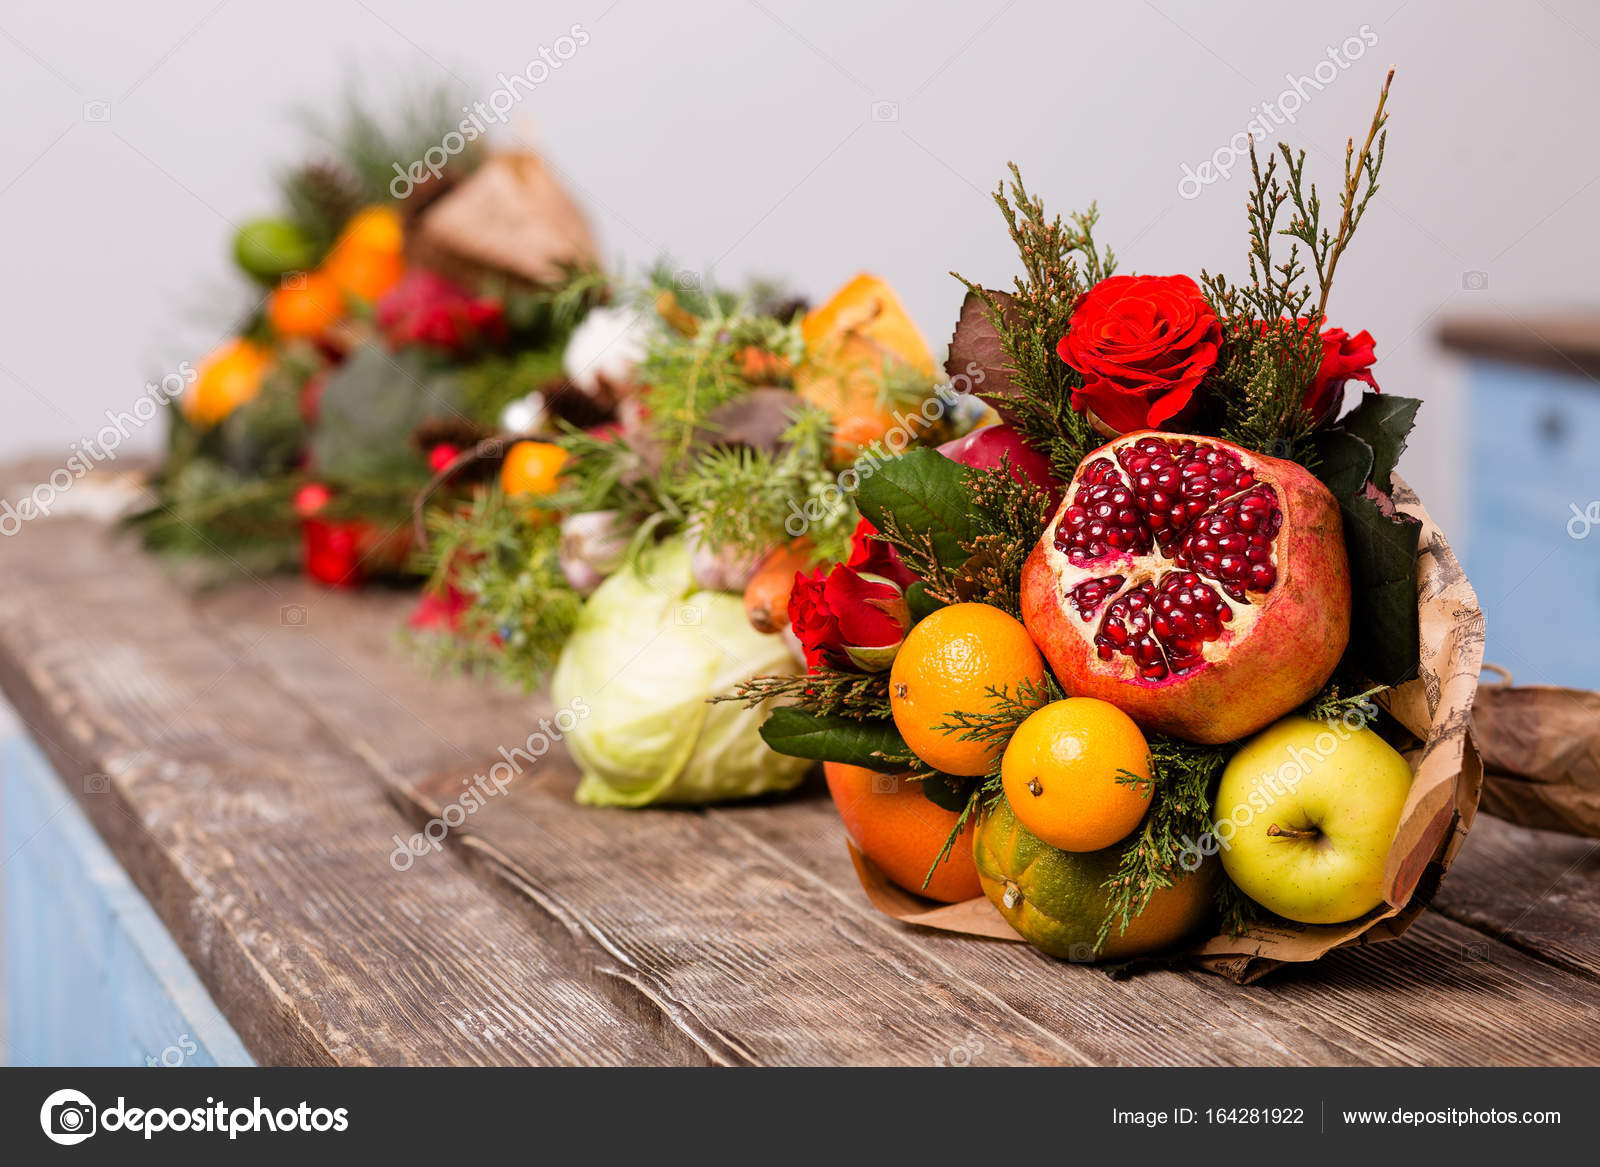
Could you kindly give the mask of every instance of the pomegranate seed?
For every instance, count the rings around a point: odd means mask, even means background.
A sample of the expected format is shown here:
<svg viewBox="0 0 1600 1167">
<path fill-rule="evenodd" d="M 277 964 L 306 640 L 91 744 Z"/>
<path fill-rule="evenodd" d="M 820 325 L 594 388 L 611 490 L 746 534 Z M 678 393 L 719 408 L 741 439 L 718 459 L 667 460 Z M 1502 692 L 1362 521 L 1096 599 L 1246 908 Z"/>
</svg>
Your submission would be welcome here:
<svg viewBox="0 0 1600 1167">
<path fill-rule="evenodd" d="M 1152 434 L 1084 465 L 1056 530 L 1055 546 L 1080 567 L 1108 555 L 1161 556 L 1172 568 L 1124 592 L 1126 575 L 1110 574 L 1082 580 L 1066 592 L 1067 601 L 1085 622 L 1102 613 L 1093 641 L 1099 658 L 1111 662 L 1119 653 L 1130 659 L 1140 678 L 1157 680 L 1202 666 L 1206 644 L 1219 639 L 1235 614 L 1223 595 L 1247 604 L 1247 594 L 1269 591 L 1277 580 L 1272 547 L 1284 521 L 1276 490 L 1258 481 L 1238 452 L 1190 438 Z"/>
<path fill-rule="evenodd" d="M 1247 591 L 1264 592 L 1276 583 L 1276 569 L 1271 561 L 1272 541 L 1282 526 L 1282 513 L 1273 489 L 1263 483 L 1222 503 L 1182 541 L 1175 556 L 1177 561 L 1215 579 L 1233 599 L 1243 600 Z"/>
<path fill-rule="evenodd" d="M 1068 598 L 1083 620 L 1090 620 L 1107 597 L 1120 590 L 1125 581 L 1125 576 L 1114 574 L 1085 581 L 1077 585 L 1069 591 Z"/>
</svg>

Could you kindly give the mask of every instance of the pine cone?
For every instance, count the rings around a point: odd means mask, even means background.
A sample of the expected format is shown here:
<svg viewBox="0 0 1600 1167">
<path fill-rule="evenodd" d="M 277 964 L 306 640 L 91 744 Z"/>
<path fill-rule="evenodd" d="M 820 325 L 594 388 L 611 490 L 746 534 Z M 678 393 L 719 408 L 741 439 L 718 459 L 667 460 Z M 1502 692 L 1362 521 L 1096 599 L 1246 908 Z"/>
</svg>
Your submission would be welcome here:
<svg viewBox="0 0 1600 1167">
<path fill-rule="evenodd" d="M 295 217 L 313 233 L 323 247 L 329 246 L 349 219 L 363 203 L 359 180 L 342 164 L 329 160 L 321 160 L 302 165 L 290 174 L 285 184 L 287 198 Z"/>
</svg>

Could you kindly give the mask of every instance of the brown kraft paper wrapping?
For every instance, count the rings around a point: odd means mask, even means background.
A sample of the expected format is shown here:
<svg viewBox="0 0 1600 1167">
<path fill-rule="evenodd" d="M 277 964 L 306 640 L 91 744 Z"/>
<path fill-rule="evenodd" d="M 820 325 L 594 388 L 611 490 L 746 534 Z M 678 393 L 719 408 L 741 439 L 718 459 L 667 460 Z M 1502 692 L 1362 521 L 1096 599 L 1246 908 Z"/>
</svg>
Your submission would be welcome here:
<svg viewBox="0 0 1600 1167">
<path fill-rule="evenodd" d="M 1384 695 L 1379 701 L 1413 739 L 1398 744 L 1414 771 L 1412 788 L 1388 856 L 1385 906 L 1358 920 L 1338 925 L 1279 924 L 1254 928 L 1240 936 L 1215 935 L 1192 946 L 1186 954 L 1197 965 L 1242 983 L 1256 980 L 1281 963 L 1314 961 L 1335 947 L 1378 942 L 1399 937 L 1422 910 L 1459 850 L 1477 810 L 1484 769 L 1472 738 L 1472 721 L 1484 646 L 1484 621 L 1474 592 L 1446 540 L 1408 486 L 1396 477 L 1393 498 L 1399 510 L 1421 519 L 1417 583 L 1420 633 L 1420 677 Z M 1023 942 L 985 897 L 950 905 L 937 905 L 899 889 L 852 846 L 851 854 L 867 897 L 881 912 L 911 924 L 975 936 Z M 1600 784 L 1591 783 L 1591 793 L 1600 801 Z"/>
</svg>

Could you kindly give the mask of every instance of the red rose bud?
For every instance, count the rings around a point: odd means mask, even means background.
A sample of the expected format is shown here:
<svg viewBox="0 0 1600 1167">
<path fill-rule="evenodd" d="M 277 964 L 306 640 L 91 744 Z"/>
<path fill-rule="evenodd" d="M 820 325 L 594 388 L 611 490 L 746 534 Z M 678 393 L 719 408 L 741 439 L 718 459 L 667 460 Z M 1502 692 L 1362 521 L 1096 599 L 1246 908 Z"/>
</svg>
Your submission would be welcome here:
<svg viewBox="0 0 1600 1167">
<path fill-rule="evenodd" d="M 1091 411 L 1106 425 L 1120 434 L 1143 428 L 1161 429 L 1179 425 L 1195 404 L 1196 389 L 1216 363 L 1222 334 L 1221 325 L 1194 280 L 1184 275 L 1165 276 L 1114 276 L 1098 282 L 1081 298 L 1069 322 L 1069 330 L 1056 346 L 1059 357 L 1083 376 L 1083 386 L 1073 389 L 1071 406 L 1081 412 Z"/>
<path fill-rule="evenodd" d="M 359 520 L 332 521 L 308 517 L 302 525 L 302 560 L 305 573 L 314 580 L 330 587 L 353 588 L 361 585 L 365 578 L 363 559 L 364 552 L 371 542 L 372 530 L 369 524 Z"/>
<path fill-rule="evenodd" d="M 828 667 L 869 672 L 888 669 L 912 622 L 901 584 L 881 575 L 859 572 L 848 565 L 837 564 L 825 576 L 821 568 L 809 576 L 798 572 L 789 603 L 791 625 L 811 668 Z"/>
<path fill-rule="evenodd" d="M 1322 355 L 1317 375 L 1306 397 L 1305 407 L 1319 425 L 1332 422 L 1338 414 L 1347 380 L 1360 380 L 1376 392 L 1380 389 L 1370 370 L 1376 359 L 1374 338 L 1366 330 L 1352 336 L 1343 329 L 1326 329 L 1321 333 Z"/>
<path fill-rule="evenodd" d="M 868 573 L 885 578 L 899 585 L 902 590 L 917 581 L 917 577 L 902 563 L 896 550 L 886 542 L 876 538 L 877 529 L 867 518 L 860 518 L 852 536 L 851 550 L 845 565 L 861 573 Z"/>
</svg>

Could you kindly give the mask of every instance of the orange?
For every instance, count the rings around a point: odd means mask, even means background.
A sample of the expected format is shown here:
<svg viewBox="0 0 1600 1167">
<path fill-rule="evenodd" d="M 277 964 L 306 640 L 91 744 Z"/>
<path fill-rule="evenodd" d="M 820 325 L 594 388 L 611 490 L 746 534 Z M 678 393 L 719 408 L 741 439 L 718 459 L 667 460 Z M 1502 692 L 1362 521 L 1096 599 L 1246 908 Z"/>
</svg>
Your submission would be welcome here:
<svg viewBox="0 0 1600 1167">
<path fill-rule="evenodd" d="M 974 859 L 972 840 L 976 820 L 969 821 L 944 861 L 933 867 L 960 815 L 935 805 L 922 793 L 917 782 L 860 767 L 833 762 L 823 763 L 828 788 L 851 841 L 897 885 L 914 893 L 952 904 L 983 895 Z M 926 888 L 922 887 L 931 867 L 935 868 Z"/>
<path fill-rule="evenodd" d="M 1096 852 L 1119 842 L 1137 827 L 1149 806 L 1151 793 L 1148 743 L 1137 725 L 1116 706 L 1096 698 L 1078 697 L 1054 702 L 1036 711 L 1019 726 L 1004 751 L 1001 768 L 1003 790 L 1017 818 L 1026 829 L 1052 847 L 1071 852 Z M 1141 780 L 1136 786 L 1118 780 L 1124 772 Z"/>
<path fill-rule="evenodd" d="M 345 317 L 345 301 L 337 284 L 325 275 L 315 271 L 288 276 L 270 296 L 266 316 L 277 335 L 286 339 L 317 337 Z"/>
<path fill-rule="evenodd" d="M 1001 744 L 962 740 L 960 731 L 948 733 L 941 729 L 957 712 L 975 714 L 995 712 L 998 702 L 991 688 L 1013 699 L 1028 699 L 1035 705 L 1041 704 L 1045 670 L 1043 659 L 1021 623 L 1000 609 L 981 603 L 958 603 L 937 610 L 912 627 L 895 658 L 890 674 L 890 704 L 895 725 L 912 751 L 930 767 L 956 776 L 984 775 L 1001 750 Z M 1033 687 L 1028 698 L 1021 693 L 1024 682 Z"/>
<path fill-rule="evenodd" d="M 362 208 L 350 217 L 335 243 L 335 247 L 346 245 L 365 250 L 398 253 L 403 246 L 403 229 L 401 217 L 394 207 L 379 204 Z"/>
<path fill-rule="evenodd" d="M 519 441 L 510 448 L 501 467 L 500 481 L 503 492 L 510 497 L 538 497 L 552 495 L 560 487 L 560 473 L 567 458 L 567 452 L 560 446 L 552 443 L 531 441 Z"/>
<path fill-rule="evenodd" d="M 394 208 L 386 206 L 369 206 L 353 215 L 334 243 L 319 269 L 344 293 L 369 302 L 377 300 L 400 280 L 404 273 L 403 243 L 404 235 L 401 218 Z"/>
<path fill-rule="evenodd" d="M 404 261 L 400 253 L 346 246 L 334 248 L 325 259 L 319 270 L 345 294 L 370 302 L 375 301 L 400 281 L 404 274 Z"/>
<path fill-rule="evenodd" d="M 245 339 L 234 339 L 220 346 L 201 361 L 195 382 L 181 399 L 184 412 L 196 424 L 209 427 L 223 420 L 236 409 L 254 399 L 259 393 L 263 380 L 273 363 L 270 351 Z"/>
</svg>

